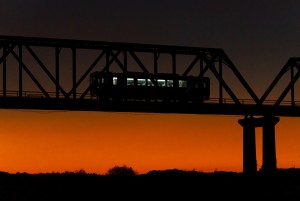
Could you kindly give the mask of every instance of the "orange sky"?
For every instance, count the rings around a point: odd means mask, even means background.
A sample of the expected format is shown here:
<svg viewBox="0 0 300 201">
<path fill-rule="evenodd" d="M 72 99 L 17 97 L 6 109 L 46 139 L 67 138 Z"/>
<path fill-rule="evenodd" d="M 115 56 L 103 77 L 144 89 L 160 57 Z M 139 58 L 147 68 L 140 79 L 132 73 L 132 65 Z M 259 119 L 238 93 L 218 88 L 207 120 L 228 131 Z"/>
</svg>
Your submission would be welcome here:
<svg viewBox="0 0 300 201">
<path fill-rule="evenodd" d="M 209 172 L 214 170 L 233 171 L 242 172 L 242 128 L 236 121 L 244 117 L 238 116 L 203 115 L 125 113 L 56 111 L 16 110 L 0 110 L 0 170 L 12 173 L 19 172 L 37 173 L 44 172 L 56 172 L 75 171 L 83 168 L 86 172 L 104 174 L 110 168 L 116 165 L 126 165 L 131 167 L 139 173 L 145 173 L 151 170 L 159 170 L 176 168 L 186 170 L 193 170 Z M 282 118 L 276 126 L 277 168 L 300 167 L 300 138 L 298 132 L 300 127 L 299 118 Z M 258 168 L 261 168 L 261 128 L 257 128 L 257 156 Z"/>
</svg>

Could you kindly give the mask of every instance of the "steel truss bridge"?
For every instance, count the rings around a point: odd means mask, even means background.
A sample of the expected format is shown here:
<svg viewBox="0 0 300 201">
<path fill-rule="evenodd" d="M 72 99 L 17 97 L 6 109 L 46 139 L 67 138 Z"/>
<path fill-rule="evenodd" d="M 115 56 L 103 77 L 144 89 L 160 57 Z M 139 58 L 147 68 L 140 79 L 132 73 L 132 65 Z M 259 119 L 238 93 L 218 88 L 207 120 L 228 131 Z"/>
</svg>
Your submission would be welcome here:
<svg viewBox="0 0 300 201">
<path fill-rule="evenodd" d="M 222 49 L 161 45 L 111 42 L 79 40 L 46 38 L 14 36 L 0 36 L 0 108 L 13 109 L 71 110 L 76 111 L 108 111 L 198 114 L 242 115 L 246 117 L 238 122 L 244 127 L 244 172 L 253 172 L 257 171 L 255 149 L 255 127 L 263 127 L 265 139 L 263 169 L 270 171 L 276 168 L 275 141 L 275 125 L 279 120 L 277 116 L 300 116 L 300 108 L 295 97 L 295 84 L 300 75 L 299 67 L 300 58 L 296 57 L 289 58 L 287 62 L 261 97 L 257 96 L 230 59 Z M 214 79 L 214 97 L 202 103 L 189 103 L 142 101 L 112 102 L 100 102 L 89 95 L 89 75 L 95 70 L 105 72 L 121 72 L 138 71 L 147 74 L 164 72 L 182 75 L 207 76 Z M 266 99 L 287 73 L 289 77 L 289 81 L 277 99 L 273 100 Z M 232 77 L 237 81 L 232 88 Z M 236 83 L 240 84 L 235 93 Z M 247 98 L 239 97 L 246 94 Z M 228 72 L 231 77 L 228 81 Z M 253 116 L 262 116 L 257 119 Z"/>
</svg>

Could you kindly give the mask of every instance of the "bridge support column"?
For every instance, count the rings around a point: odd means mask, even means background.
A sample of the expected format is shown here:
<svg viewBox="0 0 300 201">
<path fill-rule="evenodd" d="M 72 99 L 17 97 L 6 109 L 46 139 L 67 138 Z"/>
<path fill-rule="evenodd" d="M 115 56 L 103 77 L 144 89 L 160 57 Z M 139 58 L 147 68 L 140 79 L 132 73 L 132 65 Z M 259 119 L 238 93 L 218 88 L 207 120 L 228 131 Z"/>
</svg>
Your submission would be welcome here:
<svg viewBox="0 0 300 201">
<path fill-rule="evenodd" d="M 255 173 L 257 170 L 256 155 L 256 151 L 255 128 L 258 127 L 262 127 L 263 129 L 262 155 L 263 155 L 261 171 L 268 173 L 274 172 L 277 168 L 276 152 L 275 139 L 275 126 L 279 121 L 279 117 L 269 116 L 265 116 L 261 118 L 246 117 L 243 119 L 238 120 L 238 122 L 243 128 L 243 172 L 248 174 L 251 173 Z"/>
<path fill-rule="evenodd" d="M 272 172 L 276 170 L 277 168 L 276 151 L 275 132 L 275 126 L 279 121 L 279 117 L 264 117 L 263 134 L 263 162 L 261 170 L 265 172 Z"/>
<path fill-rule="evenodd" d="M 247 116 L 246 118 L 238 120 L 238 122 L 243 128 L 243 172 L 249 174 L 256 173 L 257 171 L 256 151 L 256 147 L 255 130 L 255 125 L 254 118 L 252 117 L 248 118 Z"/>
</svg>

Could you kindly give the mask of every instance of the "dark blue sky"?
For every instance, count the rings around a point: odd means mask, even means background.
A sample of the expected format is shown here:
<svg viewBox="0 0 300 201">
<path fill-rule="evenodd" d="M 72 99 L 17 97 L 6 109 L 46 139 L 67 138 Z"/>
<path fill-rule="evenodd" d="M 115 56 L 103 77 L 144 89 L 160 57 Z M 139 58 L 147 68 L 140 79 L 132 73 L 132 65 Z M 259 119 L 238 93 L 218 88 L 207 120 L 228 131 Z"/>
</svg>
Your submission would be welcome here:
<svg viewBox="0 0 300 201">
<path fill-rule="evenodd" d="M 140 1 L 130 0 L 126 1 L 122 0 L 99 1 L 93 0 L 85 1 L 73 0 L 0 0 L 0 35 L 16 35 L 57 38 L 66 38 L 90 40 L 108 41 L 190 46 L 222 48 L 237 67 L 246 80 L 259 96 L 267 87 L 290 57 L 300 56 L 299 46 L 300 42 L 300 2 L 296 0 L 254 0 L 250 1 L 234 0 L 187 0 L 183 1 L 163 0 Z"/>
</svg>

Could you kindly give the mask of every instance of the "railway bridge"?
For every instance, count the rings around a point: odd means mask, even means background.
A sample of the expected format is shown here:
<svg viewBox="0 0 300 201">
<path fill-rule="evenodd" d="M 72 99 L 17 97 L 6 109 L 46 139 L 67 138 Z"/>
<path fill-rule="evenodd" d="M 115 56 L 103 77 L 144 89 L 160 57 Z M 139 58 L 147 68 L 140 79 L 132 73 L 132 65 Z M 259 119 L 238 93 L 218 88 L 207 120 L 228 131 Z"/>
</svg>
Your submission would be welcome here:
<svg viewBox="0 0 300 201">
<path fill-rule="evenodd" d="M 295 89 L 295 84 L 300 75 L 299 67 L 300 57 L 290 57 L 287 62 L 261 97 L 257 96 L 230 59 L 222 49 L 163 45 L 94 41 L 66 39 L 46 38 L 15 36 L 0 36 L 0 108 L 13 109 L 92 111 L 147 112 L 154 113 L 206 114 L 239 115 L 245 116 L 237 122 L 243 127 L 243 173 L 257 173 L 255 135 L 255 127 L 263 127 L 263 162 L 261 170 L 271 172 L 277 169 L 276 160 L 275 133 L 275 126 L 283 116 L 300 117 L 300 103 L 296 100 Z M 164 73 L 182 76 L 207 77 L 211 79 L 210 98 L 202 102 L 154 101 L 135 100 L 125 101 L 100 101 L 90 94 L 91 87 L 89 75 L 94 71 L 123 73 L 130 72 L 139 72 L 145 75 Z M 289 81 L 276 99 L 268 99 L 271 93 L 281 80 L 287 76 Z"/>
</svg>

